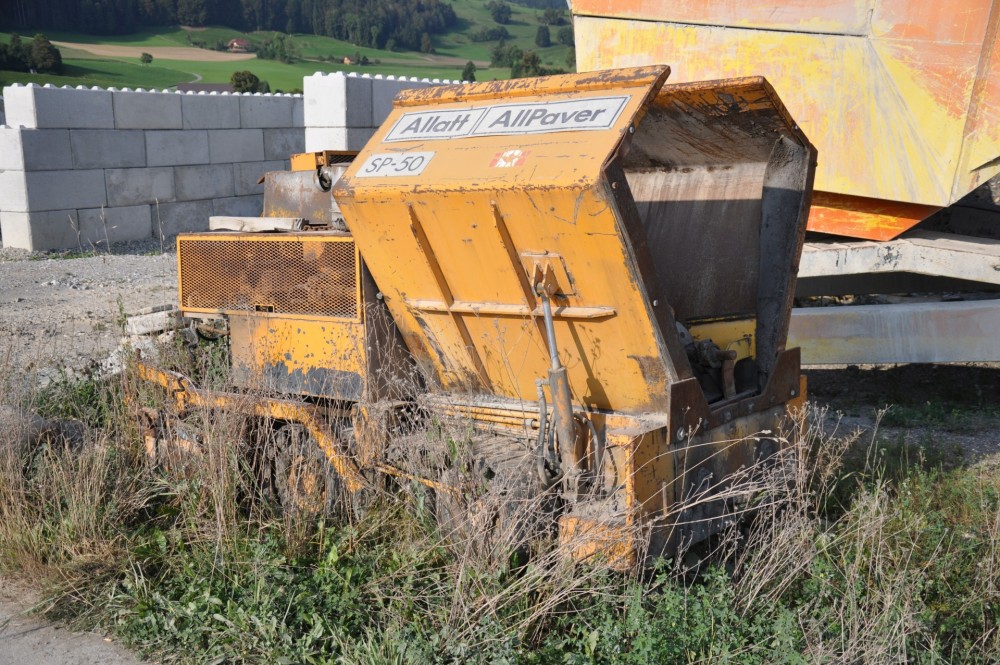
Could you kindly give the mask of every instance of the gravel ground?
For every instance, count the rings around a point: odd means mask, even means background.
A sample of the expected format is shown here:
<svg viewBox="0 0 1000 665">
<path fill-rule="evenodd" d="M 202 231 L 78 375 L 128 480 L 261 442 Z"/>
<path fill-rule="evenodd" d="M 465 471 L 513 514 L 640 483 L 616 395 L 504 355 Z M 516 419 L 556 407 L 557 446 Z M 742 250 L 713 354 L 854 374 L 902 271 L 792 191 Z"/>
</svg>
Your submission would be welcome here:
<svg viewBox="0 0 1000 665">
<path fill-rule="evenodd" d="M 106 357 L 117 344 L 122 313 L 133 313 L 152 305 L 176 302 L 176 258 L 173 239 L 115 246 L 106 254 L 72 258 L 72 254 L 36 254 L 0 248 L 0 368 L 26 368 L 44 381 L 65 371 L 76 372 Z M 811 400 L 830 407 L 828 418 L 829 427 L 872 430 L 880 410 L 893 403 L 895 412 L 879 429 L 878 436 L 919 445 L 953 445 L 961 464 L 1000 463 L 1000 363 L 974 366 L 918 366 L 814 369 L 807 372 Z M 57 665 L 101 663 L 120 664 L 136 662 L 129 655 L 100 636 L 74 634 L 53 624 L 22 615 L 31 605 L 31 590 L 0 578 L 0 663 L 49 663 Z"/>
<path fill-rule="evenodd" d="M 31 254 L 22 250 L 0 249 L 0 361 L 0 366 L 20 367 L 39 374 L 43 379 L 61 371 L 79 371 L 94 361 L 106 357 L 117 344 L 122 314 L 134 313 L 150 305 L 176 302 L 176 259 L 173 240 L 167 240 L 162 246 L 156 241 L 114 246 L 110 253 L 74 258 L 72 254 Z"/>
</svg>

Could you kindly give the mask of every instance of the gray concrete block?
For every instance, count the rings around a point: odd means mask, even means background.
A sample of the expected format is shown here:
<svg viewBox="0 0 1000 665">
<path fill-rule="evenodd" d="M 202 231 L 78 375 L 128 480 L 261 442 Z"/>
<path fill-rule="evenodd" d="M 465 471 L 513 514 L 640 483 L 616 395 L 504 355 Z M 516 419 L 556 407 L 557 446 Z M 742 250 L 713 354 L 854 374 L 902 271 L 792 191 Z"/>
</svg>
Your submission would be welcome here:
<svg viewBox="0 0 1000 665">
<path fill-rule="evenodd" d="M 157 229 L 157 233 L 165 237 L 184 232 L 208 230 L 209 219 L 214 213 L 212 200 L 190 201 L 160 204 L 154 208 L 154 224 Z"/>
<path fill-rule="evenodd" d="M 361 150 L 374 133 L 375 128 L 335 128 L 313 127 L 305 128 L 305 148 L 306 152 L 325 150 Z"/>
<path fill-rule="evenodd" d="M 146 148 L 142 130 L 87 130 L 69 130 L 73 167 L 78 168 L 111 168 L 140 167 L 146 165 Z"/>
<path fill-rule="evenodd" d="M 0 170 L 0 210 L 24 212 L 28 211 L 28 203 L 27 186 L 24 171 L 14 170 Z"/>
<path fill-rule="evenodd" d="M 190 201 L 234 196 L 235 191 L 234 187 L 233 164 L 215 164 L 199 166 L 180 166 L 174 168 L 174 178 L 176 198 L 181 201 Z"/>
<path fill-rule="evenodd" d="M 208 136 L 206 130 L 185 130 L 181 131 L 145 131 L 147 166 L 165 166 L 199 164 L 209 164 L 209 153 Z"/>
<path fill-rule="evenodd" d="M 427 87 L 427 84 L 408 80 L 403 78 L 397 79 L 393 77 L 382 79 L 376 77 L 373 81 L 373 93 L 371 126 L 376 127 L 380 126 L 388 116 L 393 107 L 393 100 L 398 92 L 405 89 L 420 87 Z"/>
<path fill-rule="evenodd" d="M 5 123 L 13 128 L 26 127 L 36 127 L 35 106 L 35 101 L 33 89 L 34 85 L 26 86 L 15 84 L 3 88 L 2 92 L 5 106 Z"/>
<path fill-rule="evenodd" d="M 269 160 L 288 159 L 291 155 L 305 152 L 305 130 L 301 128 L 285 128 L 281 129 L 263 129 L 264 148 L 265 158 Z"/>
<path fill-rule="evenodd" d="M 115 123 L 116 127 L 122 129 L 182 129 L 181 95 L 170 93 L 116 91 L 112 93 Z"/>
<path fill-rule="evenodd" d="M 246 217 L 261 216 L 263 208 L 263 195 L 251 195 L 226 198 L 218 198 L 213 201 L 214 207 L 214 215 L 221 216 L 241 216 Z"/>
<path fill-rule="evenodd" d="M 326 75 L 318 73 L 304 78 L 304 123 L 306 127 L 370 127 L 372 118 L 372 79 L 366 76 L 362 77 L 348 75 L 338 72 Z"/>
<path fill-rule="evenodd" d="M 293 126 L 293 120 L 294 98 L 275 95 L 244 95 L 239 97 L 241 118 L 241 127 L 246 128 L 264 128 L 287 127 Z"/>
<path fill-rule="evenodd" d="M 30 128 L 95 128 L 114 129 L 114 121 L 112 93 L 105 90 L 93 89 L 46 86 L 42 87 L 31 85 L 21 87 L 13 86 L 3 89 L 7 107 L 8 123 L 12 126 L 24 126 Z"/>
<path fill-rule="evenodd" d="M 208 130 L 210 158 L 213 164 L 255 161 L 264 161 L 263 129 L 241 129 L 239 130 Z"/>
<path fill-rule="evenodd" d="M 105 171 L 106 186 L 108 195 L 109 206 L 128 206 L 173 201 L 175 197 L 173 168 L 167 167 L 156 167 L 154 168 L 119 169 L 109 169 Z"/>
<path fill-rule="evenodd" d="M 6 248 L 27 248 L 30 244 L 30 227 L 23 219 L 26 213 L 14 212 L 7 212 L 0 210 L 0 240 Z"/>
<path fill-rule="evenodd" d="M 285 171 L 285 162 L 280 160 L 273 161 L 240 163 L 233 165 L 234 169 L 235 191 L 236 196 L 242 196 L 254 194 L 263 194 L 264 184 L 257 184 L 261 177 L 268 171 Z"/>
<path fill-rule="evenodd" d="M 28 200 L 28 210 L 33 211 L 60 210 L 65 209 L 98 207 L 107 205 L 107 200 L 104 171 L 100 169 L 72 170 L 25 172 Z"/>
<path fill-rule="evenodd" d="M 24 170 L 24 159 L 22 137 L 22 130 L 18 128 L 4 127 L 0 127 L 0 170 Z"/>
<path fill-rule="evenodd" d="M 304 127 L 304 98 L 300 95 L 295 95 L 293 99 L 292 126 L 298 128 Z"/>
<path fill-rule="evenodd" d="M 66 169 L 72 167 L 71 158 L 71 149 L 70 130 L 62 129 L 22 129 L 21 134 L 21 140 L 23 145 L 25 170 L 29 171 Z"/>
<path fill-rule="evenodd" d="M 81 234 L 78 238 L 77 230 L 79 226 L 76 210 L 56 210 L 35 212 L 0 212 L 0 233 L 5 247 L 24 249 L 34 251 L 52 249 L 75 248 L 88 248 L 92 245 Z"/>
<path fill-rule="evenodd" d="M 78 209 L 78 218 L 82 234 L 95 244 L 102 244 L 147 239 L 152 236 L 151 206 L 147 205 L 114 207 L 99 209 Z"/>
<path fill-rule="evenodd" d="M 232 95 L 206 94 L 187 94 L 180 95 L 184 129 L 236 129 L 241 127 L 240 104 L 241 97 Z"/>
</svg>

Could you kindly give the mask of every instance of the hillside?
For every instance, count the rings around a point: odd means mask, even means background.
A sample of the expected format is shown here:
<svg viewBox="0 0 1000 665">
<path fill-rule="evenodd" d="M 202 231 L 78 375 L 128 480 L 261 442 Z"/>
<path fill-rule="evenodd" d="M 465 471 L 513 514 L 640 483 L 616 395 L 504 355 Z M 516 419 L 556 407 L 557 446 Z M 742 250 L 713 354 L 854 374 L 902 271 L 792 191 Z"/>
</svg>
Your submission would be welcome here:
<svg viewBox="0 0 1000 665">
<path fill-rule="evenodd" d="M 46 29 L 45 33 L 62 52 L 64 66 L 62 74 L 33 74 L 0 69 L 0 84 L 33 82 L 41 84 L 163 88 L 186 82 L 228 83 L 234 71 L 250 70 L 274 90 L 299 90 L 303 76 L 319 71 L 341 71 L 426 78 L 460 79 L 467 60 L 475 63 L 477 80 L 510 78 L 510 67 L 490 67 L 491 54 L 500 39 L 479 40 L 487 31 L 503 29 L 509 36 L 504 43 L 524 51 L 535 51 L 545 69 L 566 69 L 571 47 L 558 43 L 558 32 L 569 27 L 568 15 L 562 24 L 549 26 L 552 45 L 541 49 L 535 43 L 544 11 L 510 3 L 510 18 L 503 26 L 495 22 L 484 0 L 455 0 L 450 3 L 457 20 L 446 32 L 429 36 L 431 52 L 367 47 L 322 35 L 268 31 L 241 32 L 227 27 L 188 28 L 184 27 L 151 28 L 123 35 L 96 35 Z M 281 44 L 285 60 L 259 58 L 252 54 L 231 54 L 216 49 L 234 39 L 246 39 L 255 51 Z M 344 57 L 360 58 L 369 64 L 344 64 Z M 153 55 L 153 62 L 144 65 L 140 62 L 141 53 Z M 19 30 L 25 40 L 41 29 Z M 8 35 L 1 35 L 0 42 L 10 42 Z"/>
</svg>

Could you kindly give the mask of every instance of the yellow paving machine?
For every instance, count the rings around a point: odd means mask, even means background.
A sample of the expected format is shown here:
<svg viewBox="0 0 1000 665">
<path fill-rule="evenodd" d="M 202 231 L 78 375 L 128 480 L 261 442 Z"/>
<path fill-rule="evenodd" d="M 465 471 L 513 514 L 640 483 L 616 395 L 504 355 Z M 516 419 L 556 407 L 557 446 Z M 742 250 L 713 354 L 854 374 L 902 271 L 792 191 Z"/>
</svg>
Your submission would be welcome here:
<svg viewBox="0 0 1000 665">
<path fill-rule="evenodd" d="M 773 434 L 790 406 L 804 399 L 798 350 L 784 348 L 817 155 L 764 78 L 668 85 L 665 65 L 589 73 L 403 91 L 392 112 L 358 156 L 332 170 L 330 155 L 303 156 L 307 169 L 268 177 L 297 179 L 318 191 L 330 219 L 304 219 L 302 204 L 278 206 L 270 181 L 265 207 L 284 220 L 272 232 L 220 231 L 179 237 L 180 313 L 219 325 L 230 348 L 232 387 L 205 391 L 178 374 L 140 363 L 142 374 L 172 391 L 179 407 L 231 408 L 275 424 L 286 459 L 318 458 L 330 472 L 296 473 L 293 462 L 276 466 L 290 489 L 303 478 L 335 476 L 350 492 L 362 492 L 381 476 L 402 477 L 432 488 L 445 513 L 502 483 L 511 500 L 540 499 L 547 512 L 540 529 L 554 532 L 574 557 L 600 556 L 616 567 L 634 565 L 718 530 L 747 497 L 730 491 L 735 476 L 780 452 L 781 438 Z"/>
</svg>

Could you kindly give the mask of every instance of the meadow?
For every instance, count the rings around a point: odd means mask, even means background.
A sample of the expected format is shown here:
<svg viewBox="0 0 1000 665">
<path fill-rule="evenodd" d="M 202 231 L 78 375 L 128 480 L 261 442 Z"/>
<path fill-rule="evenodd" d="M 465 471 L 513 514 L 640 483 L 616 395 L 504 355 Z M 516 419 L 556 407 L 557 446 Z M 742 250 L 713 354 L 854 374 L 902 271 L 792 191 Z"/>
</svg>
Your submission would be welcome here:
<svg viewBox="0 0 1000 665">
<path fill-rule="evenodd" d="M 187 82 L 228 83 L 234 71 L 248 70 L 269 83 L 272 91 L 301 90 L 303 77 L 318 72 L 337 71 L 458 80 L 467 61 L 476 63 L 476 80 L 506 79 L 511 75 L 508 67 L 489 68 L 490 52 L 497 42 L 474 42 L 470 36 L 480 28 L 496 26 L 482 2 L 475 0 L 455 0 L 452 4 L 460 20 L 457 28 L 448 34 L 433 36 L 435 53 L 403 52 L 360 47 L 324 36 L 299 34 L 290 36 L 298 57 L 292 63 L 260 59 L 227 62 L 181 60 L 157 57 L 148 65 L 141 64 L 139 58 L 142 49 L 188 47 L 199 42 L 210 48 L 219 41 L 242 38 L 258 45 L 277 34 L 270 32 L 241 33 L 228 28 L 210 27 L 199 29 L 168 27 L 119 36 L 98 36 L 64 32 L 47 32 L 46 36 L 54 42 L 88 45 L 115 45 L 138 48 L 134 57 L 93 55 L 82 48 L 61 47 L 65 68 L 61 75 L 44 75 L 0 70 L 0 86 L 17 82 L 77 86 L 166 88 Z M 545 66 L 565 69 L 569 48 L 556 43 L 555 34 L 559 28 L 552 26 L 553 47 L 537 48 L 534 44 L 540 11 L 512 4 L 513 16 L 506 28 L 512 37 L 509 42 L 525 50 L 535 50 Z M 369 65 L 343 65 L 343 57 L 357 54 L 368 58 Z M 0 40 L 9 41 L 9 36 L 3 35 Z"/>
</svg>

